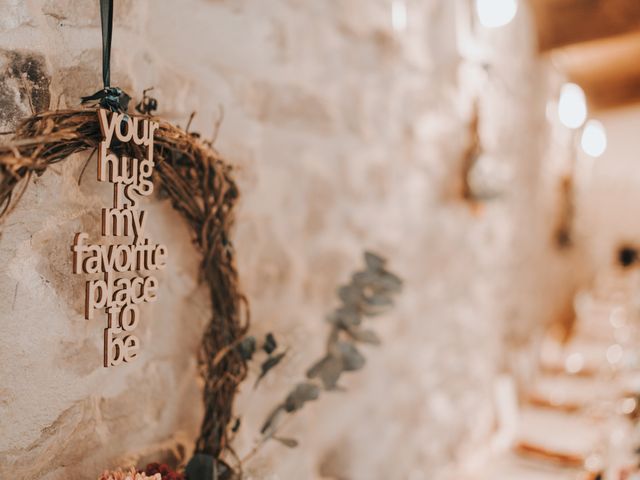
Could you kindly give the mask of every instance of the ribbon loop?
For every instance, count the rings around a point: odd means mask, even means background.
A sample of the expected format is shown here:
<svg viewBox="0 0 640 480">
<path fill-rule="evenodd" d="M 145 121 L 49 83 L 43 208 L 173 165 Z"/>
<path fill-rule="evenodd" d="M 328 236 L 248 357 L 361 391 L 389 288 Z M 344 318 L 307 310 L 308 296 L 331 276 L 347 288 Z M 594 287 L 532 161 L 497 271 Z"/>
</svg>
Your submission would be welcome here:
<svg viewBox="0 0 640 480">
<path fill-rule="evenodd" d="M 110 63 L 113 21 L 113 0 L 100 0 L 101 25 L 102 33 L 102 62 L 103 84 L 104 88 L 106 89 L 110 87 Z"/>
<path fill-rule="evenodd" d="M 118 87 L 111 87 L 110 82 L 110 64 L 113 22 L 113 0 L 100 0 L 101 27 L 102 33 L 102 63 L 103 89 L 89 96 L 82 97 L 81 104 L 97 104 L 106 109 L 119 112 L 126 112 L 131 98 L 128 94 Z"/>
</svg>

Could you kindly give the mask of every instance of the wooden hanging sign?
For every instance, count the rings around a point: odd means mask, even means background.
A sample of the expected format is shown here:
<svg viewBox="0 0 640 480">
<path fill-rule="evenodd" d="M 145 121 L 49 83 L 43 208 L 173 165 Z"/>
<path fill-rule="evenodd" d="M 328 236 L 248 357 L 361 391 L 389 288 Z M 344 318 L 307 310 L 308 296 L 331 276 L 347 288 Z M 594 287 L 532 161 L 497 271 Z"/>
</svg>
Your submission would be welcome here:
<svg viewBox="0 0 640 480">
<path fill-rule="evenodd" d="M 157 301 L 158 280 L 148 272 L 165 269 L 168 253 L 165 245 L 151 243 L 145 234 L 148 218 L 145 211 L 139 209 L 139 196 L 149 196 L 153 191 L 152 174 L 154 165 L 153 156 L 154 133 L 158 128 L 158 123 L 99 108 L 98 114 L 103 140 L 99 143 L 97 177 L 100 182 L 108 181 L 113 184 L 113 204 L 111 208 L 102 208 L 102 240 L 117 237 L 129 237 L 117 243 L 112 242 L 91 244 L 87 233 L 76 233 L 72 246 L 74 274 L 103 274 L 103 278 L 94 279 L 86 281 L 85 300 L 85 319 L 92 320 L 96 311 L 104 309 L 107 316 L 107 325 L 104 331 L 104 366 L 108 367 L 130 361 L 137 357 L 141 342 L 134 332 L 140 321 L 140 303 Z M 123 143 L 133 142 L 146 152 L 146 158 L 141 159 L 124 156 L 119 157 L 109 149 L 114 138 Z"/>
</svg>

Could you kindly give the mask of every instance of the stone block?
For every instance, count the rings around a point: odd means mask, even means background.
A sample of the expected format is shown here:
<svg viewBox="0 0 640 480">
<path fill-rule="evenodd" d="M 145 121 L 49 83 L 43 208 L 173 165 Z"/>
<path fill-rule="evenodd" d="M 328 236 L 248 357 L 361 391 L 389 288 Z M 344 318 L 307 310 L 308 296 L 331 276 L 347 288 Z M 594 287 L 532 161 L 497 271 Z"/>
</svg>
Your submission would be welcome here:
<svg viewBox="0 0 640 480">
<path fill-rule="evenodd" d="M 50 85 L 51 79 L 44 55 L 37 52 L 18 50 L 2 50 L 0 52 L 0 126 L 4 129 L 13 127 L 24 117 L 48 108 L 50 103 Z"/>
</svg>

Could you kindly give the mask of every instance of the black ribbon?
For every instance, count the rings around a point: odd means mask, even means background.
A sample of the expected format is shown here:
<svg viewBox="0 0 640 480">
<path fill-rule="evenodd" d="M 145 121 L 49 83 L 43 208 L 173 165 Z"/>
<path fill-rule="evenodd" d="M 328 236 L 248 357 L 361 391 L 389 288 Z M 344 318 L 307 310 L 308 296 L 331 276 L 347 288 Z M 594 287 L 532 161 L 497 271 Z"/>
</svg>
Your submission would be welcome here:
<svg viewBox="0 0 640 480">
<path fill-rule="evenodd" d="M 113 21 L 113 0 L 100 0 L 101 25 L 102 33 L 102 61 L 103 83 L 104 89 L 108 89 L 110 86 L 110 63 Z"/>
<path fill-rule="evenodd" d="M 118 87 L 110 87 L 110 64 L 113 21 L 113 0 L 100 0 L 100 6 L 102 37 L 102 61 L 103 89 L 89 96 L 82 97 L 81 104 L 89 104 L 98 105 L 111 111 L 126 112 L 131 98 L 128 94 Z"/>
</svg>

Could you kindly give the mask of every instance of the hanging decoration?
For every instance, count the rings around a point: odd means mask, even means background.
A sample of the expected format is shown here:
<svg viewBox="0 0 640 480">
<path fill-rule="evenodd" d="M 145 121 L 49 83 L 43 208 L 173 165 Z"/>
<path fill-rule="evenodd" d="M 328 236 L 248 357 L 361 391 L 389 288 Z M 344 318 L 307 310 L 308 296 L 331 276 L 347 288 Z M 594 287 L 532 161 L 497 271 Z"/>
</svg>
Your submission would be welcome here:
<svg viewBox="0 0 640 480">
<path fill-rule="evenodd" d="M 456 198 L 464 200 L 474 210 L 478 210 L 483 204 L 500 198 L 506 191 L 510 176 L 509 170 L 506 165 L 502 165 L 492 156 L 486 152 L 481 141 L 480 132 L 481 115 L 479 101 L 476 97 L 473 102 L 472 110 L 467 129 L 468 134 L 465 147 L 462 153 L 460 172 L 459 176 L 456 180 Z"/>
<path fill-rule="evenodd" d="M 5 219 L 19 200 L 33 175 L 42 176 L 51 165 L 64 161 L 75 153 L 100 151 L 104 162 L 114 168 L 120 164 L 107 155 L 113 155 L 119 159 L 153 159 L 153 165 L 139 163 L 140 170 L 136 181 L 122 180 L 111 170 L 106 176 L 124 196 L 119 199 L 128 203 L 132 222 L 137 218 L 138 236 L 133 229 L 133 223 L 129 223 L 129 233 L 144 243 L 143 224 L 146 220 L 144 213 L 133 208 L 138 195 L 150 194 L 152 189 L 161 197 L 168 198 L 190 227 L 195 247 L 201 255 L 201 276 L 209 287 L 212 311 L 212 318 L 205 330 L 199 354 L 200 373 L 204 381 L 203 396 L 205 412 L 195 450 L 197 458 L 207 458 L 216 471 L 229 470 L 222 457 L 228 452 L 233 402 L 238 386 L 247 375 L 247 363 L 238 346 L 248 330 L 249 314 L 246 299 L 239 288 L 234 249 L 230 239 L 230 232 L 234 222 L 234 207 L 240 195 L 230 167 L 213 147 L 212 143 L 152 115 L 158 104 L 145 94 L 137 114 L 128 113 L 129 95 L 110 84 L 110 56 L 113 9 L 113 0 L 100 0 L 103 43 L 103 89 L 81 100 L 89 108 L 44 111 L 26 118 L 19 124 L 10 140 L 0 145 L 0 221 Z M 147 145 L 117 138 L 105 143 L 104 126 L 125 132 L 122 121 L 140 126 L 147 125 L 153 132 Z M 166 249 L 155 247 L 155 258 L 144 264 L 150 270 L 161 268 L 166 260 Z M 112 364 L 119 359 L 133 358 L 135 348 L 130 336 L 122 352 L 107 358 Z M 80 271 L 89 270 L 93 257 L 82 254 L 76 260 Z M 147 278 L 146 301 L 152 301 L 156 284 Z M 94 294 L 92 307 L 101 308 L 96 296 L 101 286 L 95 285 L 87 293 Z M 77 255 L 89 248 L 77 237 L 75 242 Z M 132 329 L 133 317 L 129 316 L 127 328 L 119 324 L 123 331 Z M 126 341 L 115 335 L 118 348 Z M 107 248 L 106 262 L 114 261 Z M 191 480 L 210 477 L 189 476 Z M 139 279 L 136 284 L 139 299 Z M 135 304 L 135 298 L 125 304 Z M 124 194 L 128 189 L 131 197 Z"/>
<path fill-rule="evenodd" d="M 150 244 L 145 232 L 148 218 L 145 212 L 138 209 L 139 196 L 149 196 L 153 191 L 152 173 L 154 165 L 153 156 L 153 138 L 159 124 L 148 119 L 132 118 L 113 111 L 109 120 L 107 110 L 100 108 L 98 112 L 99 123 L 103 138 L 98 147 L 98 181 L 114 183 L 113 208 L 102 208 L 102 237 L 133 236 L 133 243 L 112 245 L 96 244 L 85 244 L 90 234 L 77 232 L 73 244 L 73 273 L 104 274 L 104 279 L 87 280 L 85 296 L 85 319 L 93 320 L 95 310 L 104 308 L 108 317 L 104 335 L 104 366 L 108 367 L 136 359 L 141 340 L 133 333 L 139 322 L 140 311 L 137 304 L 157 301 L 158 280 L 153 276 L 119 277 L 115 275 L 127 272 L 162 270 L 166 266 L 167 248 L 160 244 Z M 122 143 L 133 142 L 133 146 L 143 150 L 144 157 L 120 157 L 108 151 L 115 140 Z"/>
<path fill-rule="evenodd" d="M 480 108 L 478 98 L 474 102 L 470 120 L 468 124 L 468 136 L 466 146 L 462 154 L 460 177 L 458 181 L 460 186 L 459 196 L 474 210 L 479 209 L 483 203 L 493 200 L 501 196 L 503 192 L 504 175 L 499 170 L 495 164 L 484 151 L 480 136 Z"/>
<path fill-rule="evenodd" d="M 569 174 L 561 178 L 559 187 L 560 191 L 559 199 L 560 203 L 557 223 L 553 237 L 555 245 L 558 250 L 566 250 L 571 248 L 574 243 L 573 232 L 575 212 L 573 175 Z"/>
</svg>

